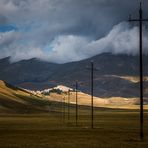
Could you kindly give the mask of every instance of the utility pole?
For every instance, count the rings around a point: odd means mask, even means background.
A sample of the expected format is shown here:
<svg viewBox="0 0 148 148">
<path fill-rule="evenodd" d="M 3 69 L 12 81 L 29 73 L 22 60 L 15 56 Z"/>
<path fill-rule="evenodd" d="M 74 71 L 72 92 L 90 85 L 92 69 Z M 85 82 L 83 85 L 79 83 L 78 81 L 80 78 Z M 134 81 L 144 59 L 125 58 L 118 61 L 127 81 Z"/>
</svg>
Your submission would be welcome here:
<svg viewBox="0 0 148 148">
<path fill-rule="evenodd" d="M 63 116 L 63 98 L 61 98 L 61 118 L 62 122 L 60 123 L 64 123 Z"/>
<path fill-rule="evenodd" d="M 139 66 L 140 72 L 140 137 L 142 141 L 144 136 L 143 127 L 144 118 L 143 111 L 143 46 L 142 42 L 143 32 L 142 34 L 143 26 L 143 22 L 148 21 L 148 19 L 143 19 L 143 13 L 142 6 L 142 2 L 140 2 L 139 14 L 139 18 L 137 19 L 131 19 L 131 15 L 130 14 L 129 21 L 132 22 L 139 22 L 139 58 L 140 68 Z"/>
<path fill-rule="evenodd" d="M 78 81 L 76 81 L 75 87 L 76 99 L 76 127 L 78 124 Z"/>
<path fill-rule="evenodd" d="M 68 91 L 68 122 L 70 119 L 70 88 Z"/>
<path fill-rule="evenodd" d="M 62 106 L 62 119 L 64 125 L 64 98 L 62 98 L 62 104 L 61 102 Z"/>
<path fill-rule="evenodd" d="M 94 80 L 94 63 L 95 62 L 91 61 L 91 117 L 92 121 L 91 124 L 92 122 L 91 126 L 93 130 L 94 126 L 94 102 L 93 95 L 94 87 L 93 89 L 94 85 L 93 82 L 94 82 L 93 78 Z"/>
<path fill-rule="evenodd" d="M 62 101 L 63 111 L 63 123 L 65 123 L 65 97 L 63 97 L 63 103 Z"/>
<path fill-rule="evenodd" d="M 92 61 L 94 60 L 90 61 L 91 67 L 87 67 L 87 69 L 91 70 L 91 127 L 93 130 L 94 126 L 94 71 L 97 71 L 97 68 L 94 68 L 94 61 Z"/>
</svg>

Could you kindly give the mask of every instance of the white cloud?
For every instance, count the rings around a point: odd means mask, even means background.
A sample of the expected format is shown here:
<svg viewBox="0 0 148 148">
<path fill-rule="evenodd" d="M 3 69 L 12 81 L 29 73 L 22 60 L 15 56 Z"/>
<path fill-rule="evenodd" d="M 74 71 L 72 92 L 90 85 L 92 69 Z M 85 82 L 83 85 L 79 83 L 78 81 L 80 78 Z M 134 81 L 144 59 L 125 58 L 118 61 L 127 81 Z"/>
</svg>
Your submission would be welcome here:
<svg viewBox="0 0 148 148">
<path fill-rule="evenodd" d="M 34 41 L 25 43 L 23 39 L 22 33 L 20 33 L 16 31 L 12 31 L 1 33 L 0 34 L 0 43 L 1 51 L 0 57 L 11 56 L 11 61 L 17 61 L 23 59 L 28 59 L 36 57 L 37 58 L 48 61 L 59 63 L 64 63 L 74 61 L 76 61 L 88 58 L 98 54 L 109 52 L 115 54 L 127 54 L 134 55 L 138 54 L 139 48 L 138 49 L 139 44 L 138 27 L 135 27 L 131 28 L 129 24 L 124 22 L 113 27 L 113 29 L 104 37 L 97 40 L 91 40 L 88 38 L 84 36 L 70 35 L 61 35 L 55 38 L 49 45 L 49 51 L 45 52 L 43 49 L 46 47 L 39 46 Z M 148 51 L 148 32 L 147 34 L 144 27 L 144 52 L 147 53 Z"/>
<path fill-rule="evenodd" d="M 15 41 L 20 37 L 20 34 L 18 32 L 14 31 L 9 31 L 7 32 L 0 32 L 0 44 L 1 48 L 3 46 L 8 46 Z"/>
<path fill-rule="evenodd" d="M 60 36 L 53 41 L 50 46 L 50 47 L 52 50 L 50 53 L 50 57 L 48 58 L 52 61 L 61 63 L 65 62 L 74 61 L 80 60 L 86 58 L 83 50 L 84 46 L 88 44 L 89 42 L 89 40 L 87 38 L 78 36 L 68 35 L 63 35 L 65 36 Z"/>
<path fill-rule="evenodd" d="M 122 21 L 127 19 L 130 12 L 136 12 L 135 8 L 139 5 L 136 1 L 132 1 L 126 0 L 122 1 L 116 0 L 0 0 L 0 22 L 9 25 L 9 24 L 13 26 L 18 29 L 3 33 L 0 33 L 0 58 L 7 56 L 11 56 L 12 61 L 17 61 L 23 59 L 33 58 L 36 57 L 44 60 L 48 60 L 60 63 L 74 61 L 84 59 L 92 56 L 98 54 L 105 52 L 111 52 L 115 54 L 123 53 L 132 54 L 136 54 L 138 51 L 138 27 L 131 28 L 125 23 L 118 24 L 111 30 L 112 27 Z M 147 32 L 144 35 L 144 49 L 147 49 L 148 45 L 147 41 L 148 37 Z M 44 51 L 48 44 L 50 50 L 47 52 Z M 145 2 L 144 8 L 146 11 L 147 2 Z M 148 16 L 147 10 L 144 16 Z M 98 40 L 95 39 L 98 37 Z"/>
<path fill-rule="evenodd" d="M 24 50 L 24 46 L 20 46 L 18 49 L 18 45 L 16 49 L 15 47 L 12 48 L 16 50 L 12 50 L 10 54 L 11 54 L 11 62 L 15 62 L 23 59 L 30 59 L 35 57 L 36 58 L 46 60 L 46 56 L 42 49 L 40 48 L 30 47 L 32 46 L 25 47 L 25 48 Z M 27 51 L 26 49 L 27 47 Z"/>
<path fill-rule="evenodd" d="M 102 53 L 106 52 L 110 52 L 116 54 L 130 54 L 134 55 L 138 53 L 138 28 L 136 27 L 130 28 L 129 24 L 124 22 L 125 23 L 121 23 L 113 27 L 113 28 L 109 33 L 108 35 L 98 40 L 94 41 L 90 43 L 85 47 L 86 51 L 88 51 L 88 55 L 94 56 L 93 55 Z"/>
<path fill-rule="evenodd" d="M 138 27 L 131 28 L 128 23 L 121 23 L 117 25 L 113 27 L 113 28 L 109 33 L 109 34 L 99 40 L 91 41 L 85 37 L 76 36 L 70 35 L 64 36 L 60 36 L 53 41 L 51 45 L 52 50 L 50 54 L 50 61 L 58 62 L 59 63 L 63 63 L 73 61 L 81 60 L 99 54 L 109 52 L 115 54 L 125 54 L 134 55 L 138 54 L 139 49 L 138 47 L 139 43 L 138 34 Z M 148 45 L 147 41 L 148 39 L 148 35 L 146 32 L 144 35 L 144 51 L 146 54 L 148 49 Z"/>
</svg>

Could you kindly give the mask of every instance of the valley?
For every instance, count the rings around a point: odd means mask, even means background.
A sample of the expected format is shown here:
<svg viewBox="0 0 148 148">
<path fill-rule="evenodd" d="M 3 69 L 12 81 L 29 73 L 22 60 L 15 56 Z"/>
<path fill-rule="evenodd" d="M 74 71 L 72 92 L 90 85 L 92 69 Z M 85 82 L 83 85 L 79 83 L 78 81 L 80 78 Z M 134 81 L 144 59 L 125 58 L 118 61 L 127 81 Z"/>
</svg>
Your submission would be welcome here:
<svg viewBox="0 0 148 148">
<path fill-rule="evenodd" d="M 54 64 L 41 61 L 37 59 L 25 60 L 15 63 L 10 63 L 8 57 L 0 61 L 0 66 L 1 70 L 0 75 L 0 137 L 0 148 L 9 147 L 19 147 L 24 148 L 28 147 L 35 148 L 41 147 L 64 148 L 75 147 L 80 148 L 84 146 L 87 148 L 93 147 L 98 148 L 98 144 L 101 148 L 110 147 L 110 148 L 119 147 L 139 148 L 148 146 L 147 140 L 148 128 L 148 93 L 147 72 L 145 73 L 144 82 L 144 130 L 145 138 L 143 142 L 140 140 L 139 133 L 139 85 L 138 68 L 135 62 L 135 60 L 130 57 L 121 56 L 120 58 L 113 55 L 104 54 L 100 56 L 94 57 L 92 59 L 96 59 L 96 67 L 100 70 L 95 72 L 94 81 L 94 129 L 91 128 L 91 116 L 92 110 L 91 106 L 90 85 L 90 72 L 86 69 L 91 59 L 86 60 L 67 64 Z M 78 88 L 78 107 L 77 126 L 76 123 L 76 103 L 75 82 L 77 79 L 79 83 Z M 127 67 L 126 60 L 131 60 L 131 64 L 129 70 Z M 114 60 L 114 58 L 120 62 L 117 65 Z M 106 62 L 110 57 L 111 63 Z M 68 94 L 69 89 L 72 91 Z M 107 66 L 110 69 L 106 69 Z"/>
</svg>

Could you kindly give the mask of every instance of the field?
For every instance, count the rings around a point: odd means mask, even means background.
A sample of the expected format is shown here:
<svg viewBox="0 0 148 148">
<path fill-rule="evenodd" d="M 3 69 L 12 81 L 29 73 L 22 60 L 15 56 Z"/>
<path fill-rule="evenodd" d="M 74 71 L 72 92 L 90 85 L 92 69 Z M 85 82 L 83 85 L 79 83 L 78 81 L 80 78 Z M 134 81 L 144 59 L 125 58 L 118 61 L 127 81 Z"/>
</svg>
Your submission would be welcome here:
<svg viewBox="0 0 148 148">
<path fill-rule="evenodd" d="M 76 126 L 75 93 L 70 94 L 69 117 L 68 119 L 68 114 L 68 96 L 66 93 L 58 95 L 53 93 L 49 97 L 41 96 L 37 96 L 18 88 L 12 86 L 0 80 L 0 148 L 84 148 L 90 148 L 148 148 L 148 105 L 145 105 L 145 113 L 144 132 L 145 136 L 143 141 L 140 140 L 139 135 L 139 110 L 138 112 L 139 105 L 134 103 L 133 104 L 134 99 L 116 98 L 111 98 L 103 99 L 94 97 L 94 129 L 91 128 L 91 110 L 90 106 L 91 102 L 91 98 L 89 95 L 79 92 L 78 95 L 78 121 Z"/>
<path fill-rule="evenodd" d="M 145 137 L 143 141 L 140 140 L 139 135 L 139 115 L 138 111 L 134 110 L 113 110 L 109 109 L 107 110 L 103 108 L 95 108 L 94 125 L 94 129 L 91 129 L 91 113 L 89 107 L 79 107 L 78 118 L 78 125 L 76 126 L 75 118 L 75 114 L 74 106 L 71 106 L 70 111 L 70 118 L 68 121 L 67 110 L 67 106 L 60 108 L 62 112 L 52 111 L 47 114 L 0 114 L 0 148 L 84 148 L 82 147 L 89 148 L 148 148 L 148 112 L 145 112 L 145 118 L 144 127 Z"/>
</svg>

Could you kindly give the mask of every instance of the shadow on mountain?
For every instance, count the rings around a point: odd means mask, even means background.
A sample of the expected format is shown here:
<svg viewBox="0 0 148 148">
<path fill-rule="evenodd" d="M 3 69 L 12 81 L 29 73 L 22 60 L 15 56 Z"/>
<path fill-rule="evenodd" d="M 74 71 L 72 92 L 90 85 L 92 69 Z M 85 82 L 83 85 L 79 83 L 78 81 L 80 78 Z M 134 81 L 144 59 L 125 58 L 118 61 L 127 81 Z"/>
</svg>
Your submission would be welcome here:
<svg viewBox="0 0 148 148">
<path fill-rule="evenodd" d="M 79 87 L 80 90 L 86 93 L 90 93 L 90 84 L 91 72 L 86 68 L 90 66 L 90 61 L 93 60 L 95 68 L 97 68 L 97 71 L 94 71 L 94 94 L 95 96 L 107 98 L 108 97 L 120 97 L 118 96 L 130 98 L 135 97 L 139 97 L 139 83 L 132 82 L 128 80 L 121 78 L 122 76 L 139 77 L 139 56 L 126 55 L 122 54 L 115 55 L 108 53 L 104 53 L 85 60 L 63 64 L 56 64 L 48 62 L 38 60 L 38 59 L 23 60 L 15 63 L 10 63 L 9 58 L 5 58 L 0 60 L 0 79 L 4 80 L 9 83 L 13 85 L 19 86 L 23 88 L 34 90 L 41 90 L 53 87 L 60 84 L 74 88 L 75 81 L 77 80 L 82 83 Z M 148 77 L 148 55 L 145 55 L 143 60 L 144 62 L 144 75 Z M 147 81 L 145 83 L 145 97 L 148 96 L 147 90 L 148 86 Z"/>
</svg>

